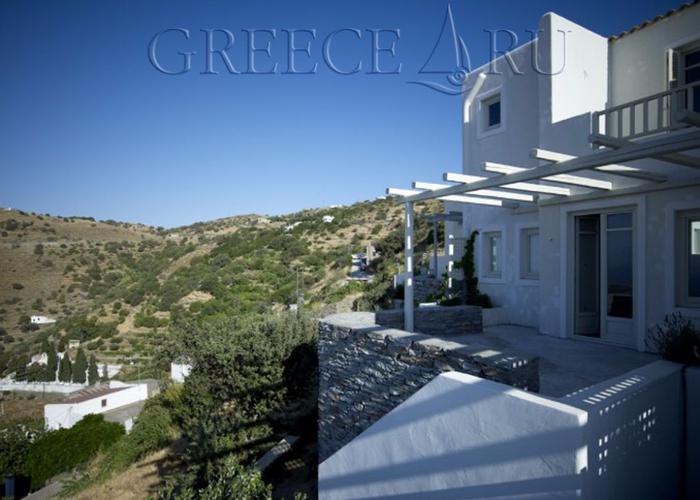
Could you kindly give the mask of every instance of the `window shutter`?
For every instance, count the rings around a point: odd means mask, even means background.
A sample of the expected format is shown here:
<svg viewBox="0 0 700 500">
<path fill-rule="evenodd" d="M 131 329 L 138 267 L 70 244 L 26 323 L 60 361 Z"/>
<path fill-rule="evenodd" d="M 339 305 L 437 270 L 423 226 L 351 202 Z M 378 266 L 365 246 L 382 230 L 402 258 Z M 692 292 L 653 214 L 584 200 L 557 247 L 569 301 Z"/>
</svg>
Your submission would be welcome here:
<svg viewBox="0 0 700 500">
<path fill-rule="evenodd" d="M 666 49 L 666 71 L 667 81 L 670 87 L 676 86 L 678 83 L 679 55 L 677 50 L 673 49 Z"/>
</svg>

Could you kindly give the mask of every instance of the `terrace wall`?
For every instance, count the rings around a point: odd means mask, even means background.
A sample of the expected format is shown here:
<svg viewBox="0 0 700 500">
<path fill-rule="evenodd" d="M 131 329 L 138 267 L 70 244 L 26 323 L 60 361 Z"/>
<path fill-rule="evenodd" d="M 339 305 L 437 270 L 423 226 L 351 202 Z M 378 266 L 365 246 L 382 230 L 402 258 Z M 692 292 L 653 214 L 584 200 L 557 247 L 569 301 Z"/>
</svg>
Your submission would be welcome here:
<svg viewBox="0 0 700 500">
<path fill-rule="evenodd" d="M 336 314 L 323 319 L 319 326 L 320 391 L 319 396 L 319 459 L 323 461 L 442 372 L 453 370 L 474 375 L 532 391 L 539 391 L 539 377 L 538 358 L 520 356 L 515 353 L 470 352 L 463 345 L 426 335 L 387 328 L 375 324 L 373 313 Z"/>
</svg>

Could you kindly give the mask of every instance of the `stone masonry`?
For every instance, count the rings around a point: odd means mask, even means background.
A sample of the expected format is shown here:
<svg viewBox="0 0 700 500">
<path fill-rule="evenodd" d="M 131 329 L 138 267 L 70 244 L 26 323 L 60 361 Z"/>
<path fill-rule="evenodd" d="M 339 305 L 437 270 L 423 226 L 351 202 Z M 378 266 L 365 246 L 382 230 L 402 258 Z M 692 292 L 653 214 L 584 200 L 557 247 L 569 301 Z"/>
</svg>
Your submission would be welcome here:
<svg viewBox="0 0 700 500">
<path fill-rule="evenodd" d="M 439 336 L 445 336 L 472 333 L 480 333 L 482 329 L 482 311 L 480 307 L 463 305 L 465 306 L 423 306 L 414 309 L 414 330 L 421 333 Z M 388 328 L 402 329 L 404 325 L 403 309 L 394 309 L 375 312 L 375 319 L 377 324 Z"/>
<path fill-rule="evenodd" d="M 320 374 L 319 403 L 319 460 L 323 461 L 443 371 L 460 371 L 531 391 L 539 391 L 538 357 L 522 356 L 514 352 L 502 353 L 491 351 L 485 352 L 483 348 L 475 349 L 469 346 L 421 334 L 383 327 L 375 324 L 374 313 L 346 313 L 325 317 L 319 324 L 319 352 Z"/>
</svg>

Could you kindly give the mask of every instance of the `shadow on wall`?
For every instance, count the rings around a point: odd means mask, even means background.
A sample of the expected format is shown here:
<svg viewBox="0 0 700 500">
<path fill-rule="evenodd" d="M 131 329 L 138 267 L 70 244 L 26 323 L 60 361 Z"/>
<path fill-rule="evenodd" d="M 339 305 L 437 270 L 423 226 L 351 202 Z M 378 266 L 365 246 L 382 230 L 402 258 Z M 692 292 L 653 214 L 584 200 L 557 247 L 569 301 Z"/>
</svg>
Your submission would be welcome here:
<svg viewBox="0 0 700 500">
<path fill-rule="evenodd" d="M 319 469 L 319 494 L 322 499 L 361 498 L 418 499 L 518 498 L 669 499 L 681 497 L 681 373 L 678 365 L 659 361 L 621 377 L 558 400 L 549 399 L 464 374 L 452 372 L 441 375 L 324 462 Z"/>
</svg>

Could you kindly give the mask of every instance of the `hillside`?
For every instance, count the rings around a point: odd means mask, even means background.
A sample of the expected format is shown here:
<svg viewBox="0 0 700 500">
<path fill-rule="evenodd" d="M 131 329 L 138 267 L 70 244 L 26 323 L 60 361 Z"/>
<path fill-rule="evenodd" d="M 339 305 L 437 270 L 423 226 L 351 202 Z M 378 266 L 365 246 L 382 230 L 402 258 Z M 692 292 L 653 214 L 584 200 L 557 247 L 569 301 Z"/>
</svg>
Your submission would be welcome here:
<svg viewBox="0 0 700 500">
<path fill-rule="evenodd" d="M 386 247 L 387 273 L 400 261 L 397 243 L 403 216 L 402 207 L 391 200 L 376 200 L 341 207 L 310 209 L 282 216 L 241 215 L 168 230 L 137 224 L 3 210 L 0 214 L 0 373 L 21 369 L 30 355 L 38 353 L 45 338 L 64 344 L 69 339 L 80 340 L 88 355 L 94 353 L 100 361 L 131 365 L 132 375 L 142 375 L 172 320 L 178 317 L 209 318 L 282 309 L 297 301 L 297 293 L 303 296 L 304 306 L 318 314 L 351 308 L 356 299 L 369 291 L 378 295 L 377 286 L 346 282 L 351 253 L 364 250 L 369 242 Z M 28 323 L 30 315 L 44 315 L 58 320 L 56 324 L 37 327 Z M 438 211 L 436 203 L 418 206 L 417 213 Z M 321 217 L 331 214 L 333 221 L 325 224 Z"/>
</svg>

